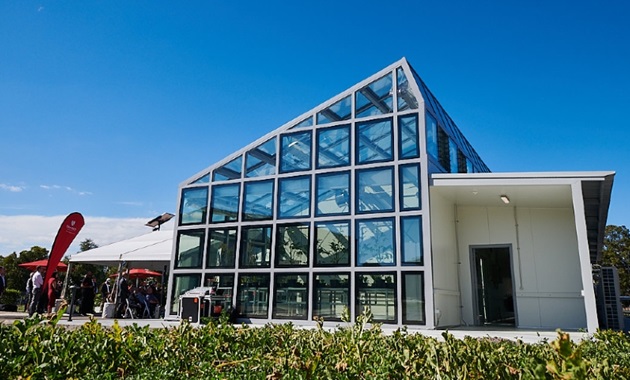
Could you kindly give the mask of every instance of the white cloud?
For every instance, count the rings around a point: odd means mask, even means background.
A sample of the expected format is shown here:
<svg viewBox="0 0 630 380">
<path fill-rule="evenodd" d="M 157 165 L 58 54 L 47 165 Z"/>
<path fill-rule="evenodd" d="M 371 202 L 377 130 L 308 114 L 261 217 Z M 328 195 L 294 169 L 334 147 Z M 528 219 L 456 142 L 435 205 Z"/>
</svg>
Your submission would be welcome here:
<svg viewBox="0 0 630 380">
<path fill-rule="evenodd" d="M 6 256 L 12 253 L 30 249 L 33 246 L 39 246 L 50 250 L 60 226 L 66 215 L 46 217 L 33 215 L 5 216 L 0 215 L 0 256 Z M 80 242 L 86 239 L 92 239 L 97 245 L 102 246 L 122 240 L 151 232 L 150 228 L 145 226 L 147 218 L 117 218 L 84 216 L 85 225 L 77 236 L 68 250 L 66 254 L 72 254 L 79 251 Z"/>
<path fill-rule="evenodd" d="M 63 190 L 67 191 L 71 193 L 77 194 L 81 196 L 87 195 L 91 195 L 94 193 L 87 191 L 80 191 L 68 186 L 52 185 L 39 185 L 40 188 L 46 190 Z"/>
<path fill-rule="evenodd" d="M 10 192 L 20 192 L 24 190 L 24 187 L 20 186 L 16 186 L 3 184 L 0 184 L 0 189 L 9 191 Z"/>
</svg>

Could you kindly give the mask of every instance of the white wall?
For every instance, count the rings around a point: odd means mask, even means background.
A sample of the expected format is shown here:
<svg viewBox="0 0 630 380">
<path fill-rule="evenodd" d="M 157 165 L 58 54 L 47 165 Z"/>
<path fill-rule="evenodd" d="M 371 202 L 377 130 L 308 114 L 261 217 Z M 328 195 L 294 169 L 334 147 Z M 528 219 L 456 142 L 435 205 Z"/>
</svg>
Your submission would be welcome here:
<svg viewBox="0 0 630 380">
<path fill-rule="evenodd" d="M 513 207 L 484 207 L 460 206 L 456 208 L 457 220 L 457 235 L 460 262 L 459 271 L 462 293 L 462 318 L 465 324 L 474 324 L 473 313 L 472 267 L 470 261 L 470 246 L 497 245 L 510 245 L 512 253 L 514 291 L 516 299 L 517 327 L 555 329 L 555 328 L 574 329 L 586 327 L 586 317 L 583 298 L 581 295 L 582 285 L 574 216 L 571 208 L 516 208 L 518 231 L 516 225 Z M 435 266 L 435 273 L 444 273 L 445 265 Z M 434 260 L 439 253 L 434 252 Z M 436 274 L 436 278 L 445 276 Z M 439 235 L 438 239 L 446 238 Z"/>
<path fill-rule="evenodd" d="M 460 297 L 458 282 L 458 262 L 455 218 L 455 208 L 453 204 L 437 194 L 431 194 L 431 233 L 432 255 L 434 300 L 436 313 L 435 327 L 455 326 L 460 325 L 461 316 Z"/>
</svg>

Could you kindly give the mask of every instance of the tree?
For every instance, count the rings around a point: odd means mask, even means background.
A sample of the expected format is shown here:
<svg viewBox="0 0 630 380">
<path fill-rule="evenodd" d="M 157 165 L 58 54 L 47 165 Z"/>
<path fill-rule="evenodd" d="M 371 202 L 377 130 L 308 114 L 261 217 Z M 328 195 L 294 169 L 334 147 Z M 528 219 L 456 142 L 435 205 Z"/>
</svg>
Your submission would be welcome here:
<svg viewBox="0 0 630 380">
<path fill-rule="evenodd" d="M 30 270 L 18 266 L 20 264 L 47 258 L 49 253 L 47 249 L 38 246 L 34 246 L 29 250 L 25 250 L 20 252 L 18 256 L 15 252 L 5 257 L 0 257 L 0 265 L 4 266 L 6 270 L 6 276 L 7 288 L 14 289 L 21 291 L 25 290 L 27 280 L 30 274 Z"/>
<path fill-rule="evenodd" d="M 622 295 L 630 295 L 630 230 L 624 226 L 610 225 L 606 227 L 605 232 L 601 263 L 602 266 L 615 266 L 618 270 L 620 285 L 620 291 Z"/>
</svg>

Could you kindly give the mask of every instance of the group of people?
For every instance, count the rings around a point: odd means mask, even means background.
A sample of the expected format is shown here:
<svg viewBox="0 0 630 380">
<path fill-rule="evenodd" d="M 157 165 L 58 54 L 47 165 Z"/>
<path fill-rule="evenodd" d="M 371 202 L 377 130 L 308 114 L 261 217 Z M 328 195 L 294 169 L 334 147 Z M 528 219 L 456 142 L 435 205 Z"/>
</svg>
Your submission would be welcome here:
<svg viewBox="0 0 630 380">
<path fill-rule="evenodd" d="M 151 318 L 155 316 L 156 310 L 159 310 L 161 295 L 161 289 L 154 282 L 144 282 L 136 286 L 128 283 L 128 273 L 124 272 L 120 277 L 117 284 L 117 292 L 115 318 L 123 318 L 130 314 L 135 317 L 141 317 L 145 316 Z"/>
<path fill-rule="evenodd" d="M 29 317 L 36 313 L 44 314 L 44 312 L 51 313 L 56 301 L 60 296 L 62 286 L 62 282 L 57 277 L 57 272 L 53 272 L 45 285 L 44 282 L 44 278 L 46 271 L 46 266 L 38 266 L 35 271 L 31 273 L 26 285 L 27 299 L 25 308 L 27 308 Z"/>
</svg>

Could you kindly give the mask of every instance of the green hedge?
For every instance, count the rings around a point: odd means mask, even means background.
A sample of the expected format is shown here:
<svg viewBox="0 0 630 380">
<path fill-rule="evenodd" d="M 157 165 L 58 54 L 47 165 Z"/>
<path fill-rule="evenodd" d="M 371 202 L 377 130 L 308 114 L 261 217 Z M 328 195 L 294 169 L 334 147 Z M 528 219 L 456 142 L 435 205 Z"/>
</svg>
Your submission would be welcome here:
<svg viewBox="0 0 630 380">
<path fill-rule="evenodd" d="M 291 324 L 269 325 L 263 328 L 229 325 L 227 317 L 196 329 L 186 322 L 174 328 L 152 329 L 136 325 L 122 328 L 116 322 L 110 329 L 93 320 L 77 328 L 65 327 L 55 323 L 62 317 L 60 313 L 51 321 L 33 318 L 0 325 L 0 373 L 3 379 L 264 379 L 492 379 L 514 378 L 567 379 L 573 378 L 630 379 L 630 339 L 622 332 L 602 331 L 576 345 L 561 331 L 554 341 L 531 344 L 498 339 L 456 338 L 445 332 L 441 341 L 402 329 L 392 334 L 383 334 L 378 324 L 368 325 L 369 317 L 362 316 L 356 324 L 343 326 L 332 332 L 320 328 L 300 329 Z"/>
</svg>

